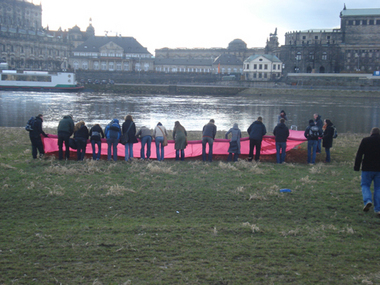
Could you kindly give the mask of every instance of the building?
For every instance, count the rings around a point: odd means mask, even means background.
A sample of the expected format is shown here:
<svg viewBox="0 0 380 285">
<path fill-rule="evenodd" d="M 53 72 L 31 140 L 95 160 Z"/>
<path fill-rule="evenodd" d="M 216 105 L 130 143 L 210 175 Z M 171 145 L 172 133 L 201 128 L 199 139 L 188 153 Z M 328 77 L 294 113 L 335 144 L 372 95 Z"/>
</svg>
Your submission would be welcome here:
<svg viewBox="0 0 380 285">
<path fill-rule="evenodd" d="M 102 36 L 104 37 L 94 36 L 88 39 L 72 51 L 70 58 L 70 64 L 74 70 L 88 70 L 95 71 L 99 70 L 104 71 L 152 71 L 154 68 L 152 54 L 135 39 L 132 37 L 123 37 L 119 36 L 115 37 Z"/>
<path fill-rule="evenodd" d="M 356 72 L 360 72 L 371 73 L 376 70 L 380 70 L 380 9 L 347 9 L 344 7 L 340 14 L 341 22 L 341 27 L 336 29 L 314 29 L 299 31 L 289 32 L 285 34 L 285 45 L 280 47 L 280 53 L 279 57 L 285 65 L 284 73 L 338 73 L 343 72 L 347 73 Z"/>
<path fill-rule="evenodd" d="M 274 55 L 265 54 L 263 55 L 255 55 L 251 56 L 244 61 L 244 68 L 243 72 L 246 80 L 253 81 L 266 81 L 275 80 L 280 78 L 282 74 L 282 62 Z"/>
</svg>

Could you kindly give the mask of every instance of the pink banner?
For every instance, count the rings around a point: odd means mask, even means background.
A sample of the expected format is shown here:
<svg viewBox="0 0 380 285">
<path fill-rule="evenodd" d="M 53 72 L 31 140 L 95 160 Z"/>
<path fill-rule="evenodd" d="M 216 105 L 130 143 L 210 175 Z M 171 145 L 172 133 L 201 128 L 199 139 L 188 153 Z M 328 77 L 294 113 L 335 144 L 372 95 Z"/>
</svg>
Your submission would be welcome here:
<svg viewBox="0 0 380 285">
<path fill-rule="evenodd" d="M 290 135 L 287 141 L 287 146 L 286 151 L 288 151 L 307 140 L 304 136 L 304 131 L 299 131 L 289 130 Z M 185 150 L 185 157 L 197 157 L 202 155 L 202 140 L 195 140 L 193 141 L 188 141 L 188 144 Z M 261 149 L 261 155 L 271 155 L 276 153 L 275 140 L 274 136 L 264 136 Z M 228 155 L 229 139 L 215 139 L 213 146 L 213 155 Z M 51 135 L 50 133 L 48 138 L 43 138 L 45 153 L 58 152 L 58 143 L 57 135 Z M 165 158 L 175 158 L 174 140 L 169 140 L 168 144 L 165 148 Z M 249 151 L 249 138 L 241 138 L 241 154 L 248 155 Z M 140 158 L 141 142 L 133 144 L 133 153 L 135 158 Z M 101 150 L 102 156 L 107 155 L 108 146 L 106 140 L 107 139 L 102 139 Z M 123 144 L 118 144 L 118 157 L 125 157 L 125 148 Z M 156 159 L 156 148 L 154 140 L 151 145 L 151 159 Z M 92 147 L 90 142 L 88 139 L 86 150 L 86 154 L 92 154 Z M 70 148 L 71 152 L 75 152 L 77 151 Z M 208 147 L 207 145 L 206 151 L 208 151 Z M 146 145 L 145 147 L 145 153 L 146 151 Z"/>
</svg>

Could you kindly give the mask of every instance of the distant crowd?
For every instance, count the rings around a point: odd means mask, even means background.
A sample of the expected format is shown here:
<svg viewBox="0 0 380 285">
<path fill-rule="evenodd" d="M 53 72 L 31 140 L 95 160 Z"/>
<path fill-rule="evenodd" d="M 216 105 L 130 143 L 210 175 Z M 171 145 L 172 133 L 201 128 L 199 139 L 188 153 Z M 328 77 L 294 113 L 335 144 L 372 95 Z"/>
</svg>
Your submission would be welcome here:
<svg viewBox="0 0 380 285">
<path fill-rule="evenodd" d="M 139 138 L 141 145 L 140 156 L 142 160 L 150 159 L 152 142 L 155 142 L 157 161 L 163 161 L 165 157 L 165 147 L 168 143 L 168 131 L 159 121 L 153 130 L 143 125 L 138 131 L 131 115 L 125 116 L 124 121 L 121 125 L 118 119 L 114 118 L 104 129 L 98 124 L 88 129 L 84 121 L 80 121 L 75 124 L 71 115 L 66 115 L 59 123 L 57 131 L 58 137 L 59 160 L 69 159 L 70 155 L 69 147 L 77 150 L 77 160 L 84 160 L 88 139 L 92 147 L 92 156 L 94 160 L 99 160 L 101 156 L 101 139 L 106 138 L 108 147 L 107 152 L 107 159 L 117 161 L 117 144 L 122 143 L 125 147 L 125 162 L 133 158 L 133 144 L 138 143 Z M 304 134 L 308 142 L 308 163 L 315 164 L 316 153 L 321 153 L 321 147 L 325 147 L 326 157 L 325 162 L 331 162 L 330 150 L 332 146 L 335 129 L 332 122 L 327 118 L 323 123 L 319 114 L 314 114 L 314 119 L 310 120 Z M 247 128 L 250 140 L 248 161 L 259 161 L 263 137 L 267 132 L 261 116 Z M 283 109 L 278 116 L 278 123 L 273 131 L 276 143 L 276 157 L 277 163 L 285 163 L 286 151 L 286 143 L 289 136 L 289 129 L 286 125 L 287 117 Z M 213 145 L 217 130 L 216 122 L 212 119 L 202 128 L 202 160 L 211 162 L 213 158 Z M 37 159 L 37 150 L 42 158 L 44 151 L 41 135 L 48 136 L 42 129 L 43 115 L 39 114 L 31 124 L 29 135 L 32 145 L 32 157 Z M 237 161 L 241 152 L 240 141 L 242 134 L 236 122 L 225 134 L 226 139 L 230 138 L 227 161 Z M 175 143 L 176 160 L 184 160 L 187 143 L 187 132 L 180 122 L 175 121 L 172 135 Z M 205 150 L 208 144 L 208 152 Z"/>
</svg>

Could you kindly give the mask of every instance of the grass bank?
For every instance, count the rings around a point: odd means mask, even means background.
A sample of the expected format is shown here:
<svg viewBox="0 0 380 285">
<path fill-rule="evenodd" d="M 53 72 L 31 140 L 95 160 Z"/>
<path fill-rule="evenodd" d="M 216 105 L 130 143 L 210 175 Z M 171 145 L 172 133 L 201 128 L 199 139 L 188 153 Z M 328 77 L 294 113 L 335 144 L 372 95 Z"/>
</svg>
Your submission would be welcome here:
<svg viewBox="0 0 380 285">
<path fill-rule="evenodd" d="M 331 164 L 318 163 L 313 166 L 307 165 L 303 146 L 296 151 L 299 162 L 276 165 L 268 158 L 257 164 L 242 160 L 236 163 L 227 163 L 223 160 L 206 163 L 196 160 L 177 162 L 168 160 L 161 163 L 134 161 L 130 163 L 87 160 L 83 162 L 70 161 L 60 162 L 53 156 L 40 160 L 32 160 L 28 136 L 22 128 L 1 128 L 0 144 L 0 284 L 268 284 L 380 284 L 379 247 L 378 243 L 380 219 L 376 218 L 373 212 L 363 213 L 362 208 L 359 172 L 353 172 L 353 160 L 358 145 L 363 135 L 340 135 L 334 142 Z M 281 188 L 290 188 L 292 193 L 279 193 Z"/>
</svg>

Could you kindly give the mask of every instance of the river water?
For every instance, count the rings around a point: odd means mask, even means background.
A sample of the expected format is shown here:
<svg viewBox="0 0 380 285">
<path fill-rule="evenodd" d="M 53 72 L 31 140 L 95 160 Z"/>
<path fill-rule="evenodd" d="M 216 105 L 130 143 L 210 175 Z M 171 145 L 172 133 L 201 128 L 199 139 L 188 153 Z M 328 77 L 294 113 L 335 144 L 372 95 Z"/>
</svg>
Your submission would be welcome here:
<svg viewBox="0 0 380 285">
<path fill-rule="evenodd" d="M 309 97 L 284 95 L 278 96 L 214 96 L 202 95 L 198 96 L 188 95 L 131 95 L 109 94 L 81 93 L 16 92 L 6 91 L 0 91 L 0 126 L 11 127 L 24 127 L 29 118 L 40 113 L 44 115 L 44 128 L 57 127 L 60 119 L 67 114 L 72 114 L 75 122 L 83 119 L 89 127 L 98 122 L 103 128 L 113 118 L 117 118 L 122 122 L 125 115 L 131 114 L 138 128 L 143 125 L 153 128 L 159 121 L 168 129 L 172 129 L 177 119 L 188 130 L 200 130 L 211 118 L 215 120 L 218 130 L 228 130 L 236 122 L 242 130 L 246 130 L 249 125 L 261 115 L 269 133 L 277 123 L 277 118 L 280 110 L 285 110 L 288 118 L 287 126 L 295 125 L 300 130 L 304 130 L 314 113 L 321 113 L 322 119 L 329 118 L 336 125 L 338 132 L 369 133 L 371 128 L 380 125 L 380 98 L 352 98 L 335 96 L 334 98 L 322 97 Z"/>
</svg>

